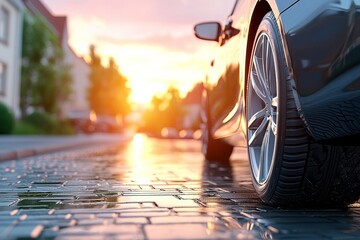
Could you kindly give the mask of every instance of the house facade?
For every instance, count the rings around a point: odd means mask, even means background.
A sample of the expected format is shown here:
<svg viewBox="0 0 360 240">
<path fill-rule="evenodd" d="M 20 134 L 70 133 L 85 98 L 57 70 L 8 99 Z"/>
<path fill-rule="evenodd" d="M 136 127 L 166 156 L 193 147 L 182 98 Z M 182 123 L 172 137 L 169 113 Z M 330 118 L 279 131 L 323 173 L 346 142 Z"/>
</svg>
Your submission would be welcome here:
<svg viewBox="0 0 360 240">
<path fill-rule="evenodd" d="M 69 100 L 63 103 L 62 108 L 62 112 L 65 117 L 72 112 L 89 112 L 90 108 L 87 99 L 87 91 L 89 87 L 89 82 L 88 78 L 90 73 L 90 68 L 83 58 L 77 56 L 73 50 L 68 43 L 68 35 L 66 17 L 63 30 L 62 45 L 62 47 L 65 55 L 64 59 L 65 63 L 71 67 L 70 71 L 73 78 L 72 86 L 71 88 L 72 92 Z"/>
<path fill-rule="evenodd" d="M 87 91 L 89 83 L 88 76 L 90 72 L 90 68 L 83 58 L 78 57 L 71 48 L 68 43 L 68 39 L 67 16 L 57 16 L 53 15 L 47 7 L 39 0 L 23 0 L 24 3 L 27 9 L 30 13 L 41 17 L 46 22 L 49 27 L 56 35 L 63 51 L 64 51 L 64 63 L 70 67 L 70 72 L 73 78 L 71 89 L 71 95 L 69 100 L 62 102 L 61 107 L 61 116 L 66 117 L 69 112 L 80 111 L 89 111 L 89 108 L 87 100 Z"/>
<path fill-rule="evenodd" d="M 0 0 L 0 102 L 4 103 L 13 111 L 16 116 L 19 116 L 20 112 L 19 108 L 21 64 L 22 21 L 22 13 L 24 8 L 21 0 Z"/>
</svg>

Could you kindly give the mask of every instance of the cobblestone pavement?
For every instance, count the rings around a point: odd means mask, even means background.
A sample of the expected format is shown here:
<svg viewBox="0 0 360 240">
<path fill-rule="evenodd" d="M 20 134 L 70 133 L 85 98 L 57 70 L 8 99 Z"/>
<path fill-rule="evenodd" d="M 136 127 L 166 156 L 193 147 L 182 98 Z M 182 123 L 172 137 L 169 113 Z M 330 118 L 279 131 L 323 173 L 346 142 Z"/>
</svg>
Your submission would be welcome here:
<svg viewBox="0 0 360 240">
<path fill-rule="evenodd" d="M 259 200 L 251 184 L 245 151 L 240 149 L 235 152 L 230 163 L 221 164 L 205 162 L 200 153 L 200 145 L 197 141 L 187 140 L 168 140 L 150 139 L 137 134 L 132 141 L 112 149 L 84 149 L 80 151 L 65 152 L 0 163 L 0 239 L 24 239 L 31 238 L 54 239 L 243 239 L 360 239 L 360 204 L 355 204 L 345 209 L 281 209 L 268 207 Z"/>
</svg>

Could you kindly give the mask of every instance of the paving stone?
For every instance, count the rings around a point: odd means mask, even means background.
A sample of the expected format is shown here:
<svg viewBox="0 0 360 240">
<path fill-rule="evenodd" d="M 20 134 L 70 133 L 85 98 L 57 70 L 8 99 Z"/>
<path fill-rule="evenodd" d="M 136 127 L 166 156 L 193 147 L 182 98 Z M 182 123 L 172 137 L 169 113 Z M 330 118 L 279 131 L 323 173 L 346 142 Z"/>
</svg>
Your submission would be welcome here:
<svg viewBox="0 0 360 240">
<path fill-rule="evenodd" d="M 104 223 L 104 219 L 99 219 L 93 218 L 95 219 L 81 219 L 77 220 L 77 225 L 81 226 L 90 225 L 103 225 Z"/>
<path fill-rule="evenodd" d="M 144 138 L 147 147 L 137 145 L 137 141 L 130 142 L 125 145 L 100 151 L 89 149 L 85 151 L 72 151 L 38 156 L 0 163 L 0 239 L 27 239 L 33 237 L 43 239 L 231 239 L 360 239 L 360 203 L 352 204 L 348 209 L 288 209 L 272 208 L 261 203 L 252 185 L 245 150 L 237 148 L 230 163 L 209 163 L 204 161 L 201 155 L 199 141 L 178 140 L 170 141 Z M 134 159 L 134 150 L 139 156 Z"/>
<path fill-rule="evenodd" d="M 208 232 L 208 227 L 204 224 L 165 224 L 161 225 L 149 225 L 145 226 L 145 230 L 146 234 L 149 239 L 170 239 L 168 240 L 175 239 L 217 239 L 219 236 L 211 236 L 211 233 Z"/>
<path fill-rule="evenodd" d="M 164 216 L 169 216 L 171 215 L 171 211 L 167 210 L 152 210 L 150 211 L 133 211 L 123 212 L 119 215 L 122 217 L 147 217 Z"/>
<path fill-rule="evenodd" d="M 131 236 L 135 239 L 143 235 L 142 231 L 140 227 L 135 225 L 122 225 L 108 224 L 104 225 L 100 224 L 95 224 L 97 225 L 89 226 L 77 226 L 70 228 L 66 228 L 59 231 L 59 235 L 62 236 L 72 236 L 77 237 L 75 236 L 92 235 L 110 235 L 108 236 L 115 235 L 119 235 L 120 238 L 122 235 Z"/>
<path fill-rule="evenodd" d="M 201 223 L 206 224 L 211 222 L 214 221 L 215 218 L 210 216 L 195 216 L 191 217 L 177 216 L 168 216 L 166 217 L 151 217 L 150 220 L 152 224 L 156 224 L 163 223 L 161 224 L 168 223 Z"/>
<path fill-rule="evenodd" d="M 117 218 L 115 221 L 116 224 L 149 224 L 149 222 L 148 218 L 142 217 L 120 217 L 122 218 Z"/>
<path fill-rule="evenodd" d="M 23 238 L 24 239 L 35 239 L 40 237 L 44 229 L 44 225 L 26 224 L 22 224 L 20 223 L 15 225 L 12 229 L 11 227 L 4 231 L 1 237 L 5 239 Z"/>
</svg>

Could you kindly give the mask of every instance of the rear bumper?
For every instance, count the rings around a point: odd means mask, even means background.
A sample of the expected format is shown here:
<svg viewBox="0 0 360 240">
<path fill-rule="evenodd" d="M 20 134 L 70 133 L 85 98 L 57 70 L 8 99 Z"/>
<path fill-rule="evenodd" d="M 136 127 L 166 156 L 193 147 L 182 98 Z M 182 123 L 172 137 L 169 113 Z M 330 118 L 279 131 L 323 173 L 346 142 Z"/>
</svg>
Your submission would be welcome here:
<svg viewBox="0 0 360 240">
<path fill-rule="evenodd" d="M 335 79 L 330 83 L 314 93 L 305 97 L 300 97 L 301 107 L 309 129 L 315 140 L 321 141 L 349 137 L 360 134 L 360 64 Z"/>
<path fill-rule="evenodd" d="M 295 81 L 295 90 L 298 100 L 297 105 L 310 132 L 315 140 L 320 141 L 345 138 L 360 134 L 360 27 L 360 2 L 355 0 L 349 1 L 325 0 L 301 0 L 280 15 L 282 21 L 288 53 L 287 55 L 292 71 L 292 77 Z"/>
</svg>

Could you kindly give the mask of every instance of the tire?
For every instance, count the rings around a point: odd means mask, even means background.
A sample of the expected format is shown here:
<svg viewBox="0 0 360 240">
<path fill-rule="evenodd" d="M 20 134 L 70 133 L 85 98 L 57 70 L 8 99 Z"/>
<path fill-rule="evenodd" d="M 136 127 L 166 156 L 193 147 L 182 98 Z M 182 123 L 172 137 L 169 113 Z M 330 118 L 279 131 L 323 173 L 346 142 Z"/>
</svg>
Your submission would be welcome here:
<svg viewBox="0 0 360 240">
<path fill-rule="evenodd" d="M 206 117 L 202 121 L 201 127 L 202 133 L 201 142 L 202 140 L 202 152 L 206 160 L 213 162 L 224 162 L 222 163 L 228 162 L 232 153 L 234 147 L 233 146 L 228 144 L 220 139 L 214 139 L 211 133 L 211 125 L 209 119 L 209 114 L 208 107 L 207 103 L 202 103 L 204 104 L 203 106 Z"/>
<path fill-rule="evenodd" d="M 248 78 L 246 102 L 248 153 L 253 184 L 260 198 L 267 204 L 277 206 L 304 206 L 319 207 L 342 206 L 352 203 L 360 198 L 360 148 L 356 146 L 340 146 L 315 143 L 307 131 L 297 109 L 293 93 L 293 81 L 289 76 L 289 70 L 286 64 L 284 50 L 276 20 L 273 14 L 269 12 L 264 17 L 258 28 L 252 52 Z"/>
</svg>

